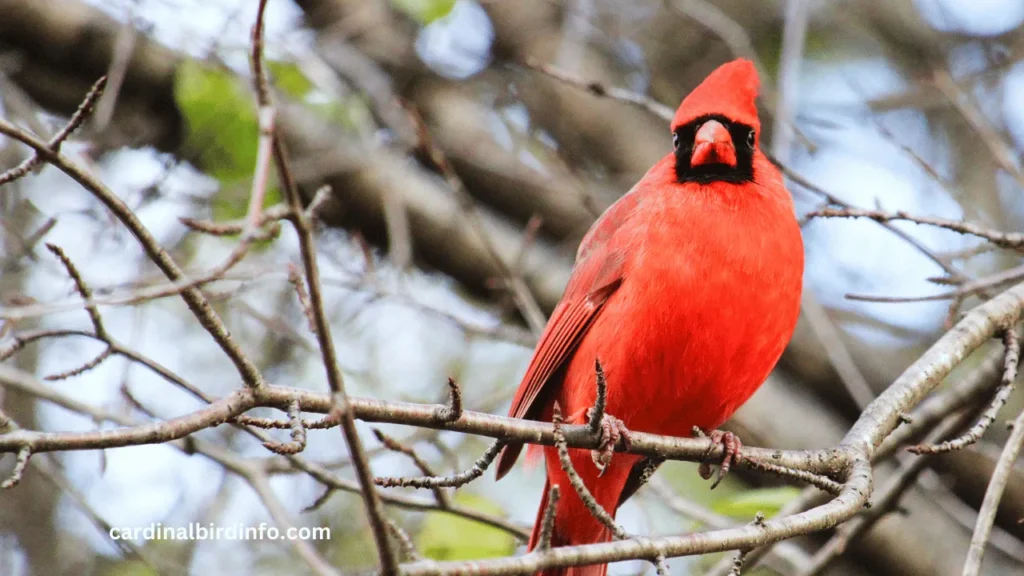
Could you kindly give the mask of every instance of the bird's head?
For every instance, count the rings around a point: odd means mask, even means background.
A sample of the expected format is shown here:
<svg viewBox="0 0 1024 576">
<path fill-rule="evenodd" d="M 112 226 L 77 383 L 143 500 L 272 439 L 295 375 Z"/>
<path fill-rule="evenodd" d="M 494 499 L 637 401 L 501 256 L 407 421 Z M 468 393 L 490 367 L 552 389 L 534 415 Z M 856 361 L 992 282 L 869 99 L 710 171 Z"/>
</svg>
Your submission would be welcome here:
<svg viewBox="0 0 1024 576">
<path fill-rule="evenodd" d="M 756 68 L 749 60 L 737 59 L 716 69 L 684 99 L 677 111 L 671 125 L 675 150 L 676 178 L 681 183 L 691 182 L 706 183 L 718 181 L 741 183 L 753 181 L 753 162 L 760 135 L 760 125 L 755 104 L 759 83 Z"/>
</svg>

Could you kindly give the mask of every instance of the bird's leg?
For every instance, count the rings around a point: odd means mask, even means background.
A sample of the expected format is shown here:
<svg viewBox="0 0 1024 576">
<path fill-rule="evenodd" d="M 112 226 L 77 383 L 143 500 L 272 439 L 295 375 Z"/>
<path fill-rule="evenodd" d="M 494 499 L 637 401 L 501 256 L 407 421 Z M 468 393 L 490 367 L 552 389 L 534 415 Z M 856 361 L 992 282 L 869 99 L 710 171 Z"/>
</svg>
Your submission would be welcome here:
<svg viewBox="0 0 1024 576">
<path fill-rule="evenodd" d="M 592 459 L 599 471 L 599 476 L 603 474 L 611 460 L 617 443 L 621 438 L 627 451 L 632 445 L 632 435 L 622 420 L 606 413 L 600 415 L 601 419 L 597 427 L 597 433 L 600 440 L 598 449 L 591 452 Z M 591 408 L 587 410 L 588 421 L 594 417 L 595 408 Z"/>
<path fill-rule="evenodd" d="M 703 479 L 707 480 L 712 477 L 711 465 L 707 460 L 711 452 L 716 444 L 722 444 L 724 448 L 724 454 L 721 461 L 717 478 L 711 486 L 711 489 L 715 489 L 728 473 L 733 463 L 738 463 L 742 458 L 742 443 L 738 436 L 731 432 L 718 430 L 714 430 L 708 433 L 695 427 L 695 432 L 699 432 L 700 436 L 709 438 L 710 442 L 708 450 L 697 471 Z"/>
</svg>

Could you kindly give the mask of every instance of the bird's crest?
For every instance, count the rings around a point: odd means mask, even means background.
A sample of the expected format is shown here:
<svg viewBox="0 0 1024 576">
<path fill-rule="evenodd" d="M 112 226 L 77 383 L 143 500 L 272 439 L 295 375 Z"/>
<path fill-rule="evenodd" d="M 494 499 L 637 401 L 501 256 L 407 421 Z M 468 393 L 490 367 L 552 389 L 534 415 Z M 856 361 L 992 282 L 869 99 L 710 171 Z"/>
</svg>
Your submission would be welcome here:
<svg viewBox="0 0 1024 576">
<path fill-rule="evenodd" d="M 759 81 L 757 70 L 751 61 L 744 59 L 736 59 L 717 68 L 683 100 L 676 113 L 671 126 L 673 130 L 697 118 L 712 115 L 723 115 L 734 121 L 754 128 L 759 135 L 760 128 L 755 101 L 758 93 Z"/>
</svg>

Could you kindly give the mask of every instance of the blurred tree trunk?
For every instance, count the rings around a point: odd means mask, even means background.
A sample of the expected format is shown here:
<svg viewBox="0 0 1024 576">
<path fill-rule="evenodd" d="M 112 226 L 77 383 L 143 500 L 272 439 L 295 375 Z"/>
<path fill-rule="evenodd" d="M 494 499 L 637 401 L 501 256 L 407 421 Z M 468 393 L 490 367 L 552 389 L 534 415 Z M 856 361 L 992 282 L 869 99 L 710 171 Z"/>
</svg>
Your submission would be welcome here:
<svg viewBox="0 0 1024 576">
<path fill-rule="evenodd" d="M 4 491 L 0 501 L 0 533 L 13 534 L 26 562 L 31 575 L 49 576 L 61 573 L 60 538 L 55 522 L 55 512 L 59 501 L 60 491 L 30 464 L 17 487 Z M 31 205 L 23 201 L 17 182 L 6 186 L 0 198 L 0 216 L 3 220 L 6 236 L 0 245 L 4 246 L 2 267 L 6 271 L 0 277 L 0 298 L 5 305 L 27 293 L 28 278 L 30 269 L 25 263 L 26 257 L 20 263 L 8 261 L 22 253 L 20 244 L 31 235 L 38 220 Z M 0 388 L 0 410 L 24 429 L 42 429 L 36 410 L 36 396 L 15 390 Z M 20 369 L 34 374 L 38 366 L 38 346 L 32 345 L 16 355 L 12 361 Z M 0 477 L 9 479 L 14 463 L 14 457 L 5 455 L 0 464 Z M 2 551 L 4 560 L 0 561 L 0 572 L 11 574 L 1 564 L 14 556 L 13 551 Z M 21 161 L 18 157 L 16 162 L 0 162 L 0 173 Z M 28 328 L 33 322 L 29 321 L 18 328 Z M 14 146 L 7 146 L 5 150 L 14 151 Z"/>
</svg>

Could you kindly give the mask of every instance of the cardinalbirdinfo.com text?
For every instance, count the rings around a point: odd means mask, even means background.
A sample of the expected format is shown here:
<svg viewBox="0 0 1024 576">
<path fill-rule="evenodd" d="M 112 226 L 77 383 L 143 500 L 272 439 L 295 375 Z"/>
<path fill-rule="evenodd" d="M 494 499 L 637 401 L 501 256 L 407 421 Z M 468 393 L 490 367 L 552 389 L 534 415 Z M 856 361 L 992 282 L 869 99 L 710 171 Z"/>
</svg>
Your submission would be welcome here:
<svg viewBox="0 0 1024 576">
<path fill-rule="evenodd" d="M 211 523 L 206 524 L 193 522 L 183 526 L 167 526 L 158 522 L 142 527 L 112 527 L 109 531 L 110 537 L 115 540 L 330 540 L 332 530 L 328 527 L 291 527 L 282 530 L 265 522 L 255 526 L 250 526 L 239 523 L 224 526 Z"/>
</svg>

